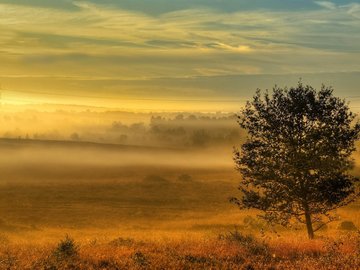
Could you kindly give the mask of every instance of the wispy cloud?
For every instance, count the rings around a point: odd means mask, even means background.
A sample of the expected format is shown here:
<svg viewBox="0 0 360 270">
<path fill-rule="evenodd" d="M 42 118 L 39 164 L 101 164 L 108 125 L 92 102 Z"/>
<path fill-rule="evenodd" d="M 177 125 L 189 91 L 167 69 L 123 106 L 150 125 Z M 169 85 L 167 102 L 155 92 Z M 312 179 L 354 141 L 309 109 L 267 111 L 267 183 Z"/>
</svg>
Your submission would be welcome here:
<svg viewBox="0 0 360 270">
<path fill-rule="evenodd" d="M 315 3 L 322 7 L 332 10 L 336 9 L 337 7 L 338 6 L 334 3 L 329 1 L 315 1 Z"/>
<path fill-rule="evenodd" d="M 359 19 L 360 19 L 360 4 L 358 3 L 352 3 L 343 7 L 349 8 L 348 9 L 348 13 L 353 16 Z"/>
<path fill-rule="evenodd" d="M 0 62 L 0 74 L 23 80 L 11 80 L 12 85 L 24 86 L 27 79 L 31 88 L 51 87 L 51 78 L 61 78 L 62 84 L 53 87 L 59 91 L 63 88 L 94 91 L 98 89 L 117 89 L 122 93 L 135 91 L 134 87 L 118 81 L 140 80 L 157 80 L 161 78 L 193 78 L 199 76 L 217 76 L 249 74 L 287 74 L 356 71 L 360 70 L 360 20 L 360 3 L 337 4 L 329 1 L 315 1 L 308 9 L 281 9 L 251 8 L 221 9 L 215 0 L 212 5 L 197 5 L 193 7 L 190 0 L 184 7 L 178 5 L 173 9 L 168 7 L 161 12 L 146 13 L 140 9 L 125 9 L 116 4 L 106 5 L 101 1 L 76 1 L 64 6 L 32 6 L 29 0 L 26 5 L 14 4 L 0 4 Z M 103 85 L 91 83 L 96 80 L 109 82 Z M 135 5 L 125 1 L 128 8 Z M 155 91 L 149 86 L 147 91 Z M 240 1 L 242 6 L 247 1 Z M 143 84 L 142 93 L 146 92 Z M 278 7 L 280 2 L 274 0 Z M 168 84 L 166 88 L 170 92 Z"/>
</svg>

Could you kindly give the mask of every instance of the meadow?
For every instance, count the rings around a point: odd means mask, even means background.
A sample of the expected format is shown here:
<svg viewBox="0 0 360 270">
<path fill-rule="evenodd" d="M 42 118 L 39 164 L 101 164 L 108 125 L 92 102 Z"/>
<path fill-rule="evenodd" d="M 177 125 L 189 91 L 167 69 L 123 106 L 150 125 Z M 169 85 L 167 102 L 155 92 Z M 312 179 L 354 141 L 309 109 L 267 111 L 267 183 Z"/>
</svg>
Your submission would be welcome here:
<svg viewBox="0 0 360 270">
<path fill-rule="evenodd" d="M 360 239 L 358 231 L 339 229 L 341 222 L 348 221 L 360 228 L 359 204 L 355 203 L 338 211 L 341 220 L 330 224 L 323 230 L 317 233 L 317 239 L 312 241 L 306 239 L 306 231 L 300 226 L 289 229 L 269 226 L 256 216 L 254 211 L 239 211 L 236 206 L 229 203 L 229 197 L 237 195 L 238 173 L 234 170 L 231 158 L 231 151 L 216 149 L 182 149 L 159 147 L 147 147 L 75 142 L 4 139 L 0 141 L 2 179 L 0 187 L 0 269 L 316 269 L 360 269 L 359 252 Z"/>
</svg>

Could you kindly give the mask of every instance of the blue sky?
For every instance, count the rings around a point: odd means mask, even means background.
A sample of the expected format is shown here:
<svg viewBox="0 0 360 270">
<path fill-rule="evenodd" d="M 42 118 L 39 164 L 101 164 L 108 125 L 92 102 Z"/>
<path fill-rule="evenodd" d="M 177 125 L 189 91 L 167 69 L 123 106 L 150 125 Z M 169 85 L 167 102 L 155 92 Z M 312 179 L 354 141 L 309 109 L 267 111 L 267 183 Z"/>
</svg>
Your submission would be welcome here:
<svg viewBox="0 0 360 270">
<path fill-rule="evenodd" d="M 163 99 L 223 100 L 249 97 L 256 88 L 270 88 L 275 84 L 293 86 L 301 76 L 305 82 L 314 83 L 318 88 L 322 82 L 333 85 L 341 96 L 355 96 L 358 92 L 360 65 L 360 1 L 264 0 L 243 1 L 239 0 L 124 0 L 118 1 L 110 0 L 94 1 L 0 0 L 0 27 L 2 34 L 0 38 L 0 82 L 9 100 L 26 100 L 42 102 L 60 102 L 85 103 L 90 101 L 79 98 L 93 95 L 115 98 L 111 106 L 116 106 L 116 101 L 122 99 L 130 103 L 140 99 Z M 74 101 L 71 97 L 74 93 L 80 97 Z M 229 108 L 229 103 L 225 103 L 224 110 Z M 190 106 L 180 102 L 177 106 Z"/>
</svg>

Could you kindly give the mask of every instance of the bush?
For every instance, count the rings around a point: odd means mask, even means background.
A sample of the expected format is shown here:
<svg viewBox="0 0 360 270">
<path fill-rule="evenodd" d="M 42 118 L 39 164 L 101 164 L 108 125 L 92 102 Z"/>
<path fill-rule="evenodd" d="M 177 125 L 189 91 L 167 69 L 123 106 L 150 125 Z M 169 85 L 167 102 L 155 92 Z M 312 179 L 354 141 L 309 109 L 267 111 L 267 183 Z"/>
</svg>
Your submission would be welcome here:
<svg viewBox="0 0 360 270">
<path fill-rule="evenodd" d="M 54 255 L 59 259 L 64 259 L 73 257 L 77 255 L 78 253 L 78 247 L 73 239 L 66 235 L 65 239 L 61 240 L 54 252 Z"/>
<path fill-rule="evenodd" d="M 338 227 L 339 230 L 357 231 L 357 227 L 355 225 L 352 221 L 343 221 L 343 223 L 342 221 Z"/>
<path fill-rule="evenodd" d="M 260 242 L 256 240 L 254 236 L 250 235 L 245 235 L 240 232 L 236 229 L 232 232 L 227 233 L 229 234 L 221 235 L 220 234 L 219 239 L 224 240 L 231 242 L 236 243 L 247 249 L 251 254 L 256 255 L 267 255 L 269 254 L 268 249 L 269 251 L 268 245 L 264 242 Z"/>
</svg>

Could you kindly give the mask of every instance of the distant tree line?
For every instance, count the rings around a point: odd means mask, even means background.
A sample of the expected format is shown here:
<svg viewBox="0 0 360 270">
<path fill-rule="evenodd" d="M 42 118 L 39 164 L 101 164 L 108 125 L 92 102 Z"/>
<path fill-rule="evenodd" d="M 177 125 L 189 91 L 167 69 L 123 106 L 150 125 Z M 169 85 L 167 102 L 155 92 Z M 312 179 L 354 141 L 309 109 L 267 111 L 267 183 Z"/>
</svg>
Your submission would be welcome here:
<svg viewBox="0 0 360 270">
<path fill-rule="evenodd" d="M 178 113 L 169 115 L 149 114 L 147 120 L 130 123 L 126 116 L 120 116 L 118 120 L 109 121 L 108 123 L 100 125 L 89 121 L 74 119 L 76 125 L 72 124 L 68 129 L 37 130 L 36 132 L 29 132 L 25 126 L 14 129 L 3 133 L 3 137 L 8 138 L 20 139 L 49 140 L 67 140 L 79 142 L 86 141 L 132 145 L 144 145 L 174 147 L 195 147 L 199 148 L 211 146 L 216 146 L 233 145 L 241 141 L 242 133 L 237 127 L 234 120 L 236 116 L 232 114 L 219 113 L 210 115 L 186 113 Z M 8 122 L 16 119 L 12 119 L 7 119 Z"/>
<path fill-rule="evenodd" d="M 180 114 L 172 118 L 168 118 L 160 116 L 151 117 L 149 125 L 147 126 L 143 123 L 137 123 L 129 125 L 125 125 L 120 122 L 115 121 L 112 125 L 112 133 L 119 133 L 119 142 L 132 144 L 141 141 L 151 145 L 173 146 L 196 147 L 203 147 L 221 145 L 227 144 L 231 145 L 240 140 L 241 133 L 234 124 L 235 116 L 215 117 L 190 115 L 186 116 Z"/>
</svg>

